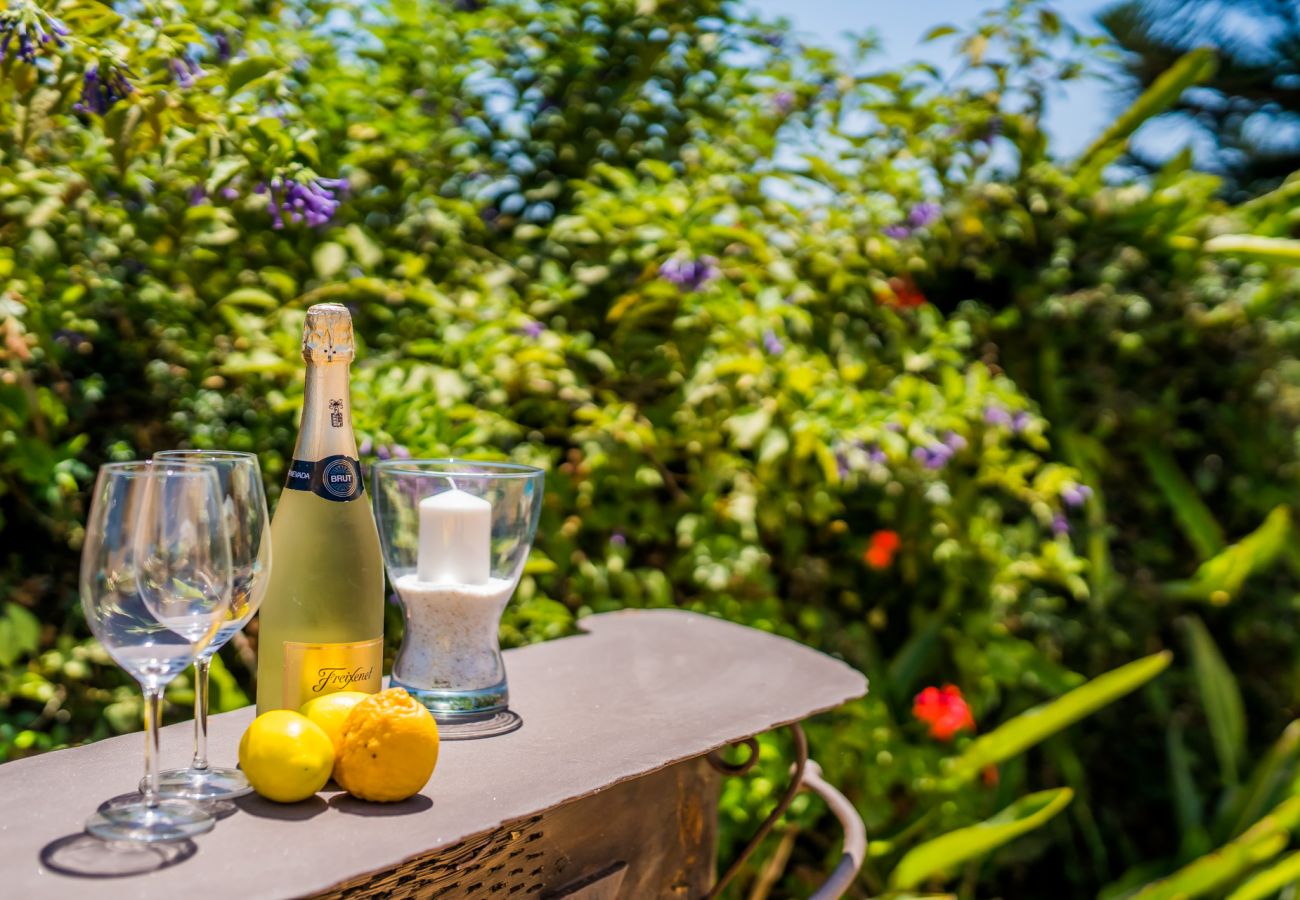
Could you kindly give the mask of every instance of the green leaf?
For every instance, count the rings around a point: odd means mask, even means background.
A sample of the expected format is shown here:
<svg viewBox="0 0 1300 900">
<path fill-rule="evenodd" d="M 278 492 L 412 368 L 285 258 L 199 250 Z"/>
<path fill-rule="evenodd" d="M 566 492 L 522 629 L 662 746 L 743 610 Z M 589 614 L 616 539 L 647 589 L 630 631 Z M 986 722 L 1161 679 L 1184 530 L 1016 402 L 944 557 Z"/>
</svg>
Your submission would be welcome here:
<svg viewBox="0 0 1300 900">
<path fill-rule="evenodd" d="M 913 848 L 899 862 L 891 874 L 890 885 L 896 889 L 911 889 L 931 880 L 942 880 L 959 864 L 982 856 L 1047 822 L 1069 804 L 1074 792 L 1065 787 L 1031 794 L 1016 801 L 991 818 L 973 826 L 957 829 Z"/>
<path fill-rule="evenodd" d="M 1167 70 L 1158 77 L 1152 85 L 1135 100 L 1079 158 L 1079 167 L 1097 173 L 1123 150 L 1129 137 L 1146 121 L 1167 111 L 1179 100 L 1185 90 L 1210 78 L 1217 69 L 1217 57 L 1213 49 L 1205 47 L 1187 52 Z"/>
<path fill-rule="evenodd" d="M 206 191 L 210 194 L 214 193 L 227 183 L 237 174 L 248 166 L 247 159 L 243 157 L 226 157 L 216 163 L 210 176 L 205 185 Z"/>
<path fill-rule="evenodd" d="M 1245 712 L 1239 688 L 1232 672 L 1224 661 L 1210 634 L 1198 617 L 1190 616 L 1180 620 L 1187 636 L 1195 677 L 1202 700 L 1223 779 L 1227 784 L 1238 784 L 1239 762 L 1245 751 Z"/>
<path fill-rule="evenodd" d="M 312 263 L 318 278 L 322 280 L 328 280 L 342 270 L 347 260 L 346 250 L 340 244 L 333 242 L 324 242 L 315 248 L 312 254 Z"/>
<path fill-rule="evenodd" d="M 747 449 L 753 446 L 761 435 L 765 433 L 771 424 L 771 414 L 764 406 L 747 413 L 735 415 L 725 421 L 724 428 L 732 434 L 736 446 L 742 449 Z"/>
<path fill-rule="evenodd" d="M 1212 893 L 1239 878 L 1261 863 L 1277 855 L 1287 846 L 1289 835 L 1300 821 L 1300 797 L 1293 797 L 1277 807 L 1267 816 L 1238 838 L 1215 851 L 1199 858 L 1168 877 L 1150 884 L 1134 895 L 1134 900 L 1187 900 Z"/>
<path fill-rule="evenodd" d="M 1290 512 L 1286 506 L 1279 506 L 1270 512 L 1263 523 L 1253 532 L 1204 562 L 1190 580 L 1168 583 L 1162 587 L 1165 593 L 1175 599 L 1208 601 L 1216 605 L 1227 604 L 1237 594 L 1250 576 L 1272 565 L 1285 548 L 1291 532 Z"/>
<path fill-rule="evenodd" d="M 1203 252 L 1249 260 L 1290 265 L 1300 264 L 1300 240 L 1237 234 L 1225 234 L 1211 238 L 1202 245 Z"/>
<path fill-rule="evenodd" d="M 36 652 L 39 648 L 40 626 L 39 620 L 27 609 L 15 603 L 6 603 L 4 609 L 4 613 L 0 618 L 0 666 L 9 667 L 23 657 Z"/>
<path fill-rule="evenodd" d="M 1145 442 L 1140 450 L 1144 464 L 1171 508 L 1179 525 L 1202 559 L 1217 553 L 1227 543 L 1222 530 L 1192 484 L 1186 478 L 1169 452 L 1151 442 Z"/>
<path fill-rule="evenodd" d="M 1300 758 L 1300 718 L 1290 723 L 1251 774 L 1244 788 L 1223 811 L 1222 817 L 1228 824 L 1226 833 L 1219 835 L 1224 839 L 1235 837 L 1260 818 L 1265 811 L 1281 800 L 1294 776 L 1297 762 Z"/>
<path fill-rule="evenodd" d="M 242 60 L 230 68 L 227 79 L 228 94 L 232 97 L 254 81 L 264 76 L 278 68 L 277 62 L 270 57 L 260 56 Z"/>
<path fill-rule="evenodd" d="M 986 767 L 1011 758 L 1151 680 L 1169 665 L 1173 654 L 1165 651 L 1129 663 L 1103 674 L 1057 699 L 1024 712 L 973 741 L 962 754 L 953 760 L 945 786 L 953 789 L 978 774 Z"/>
<path fill-rule="evenodd" d="M 525 563 L 524 574 L 529 575 L 549 574 L 558 570 L 557 564 L 538 549 L 533 548 Z"/>
<path fill-rule="evenodd" d="M 896 702 L 902 705 L 906 697 L 910 695 L 920 676 L 938 648 L 940 635 L 946 623 L 946 616 L 934 613 L 920 628 L 914 628 L 912 634 L 895 655 L 888 665 L 887 687 L 891 692 Z"/>
<path fill-rule="evenodd" d="M 383 261 L 383 251 L 357 224 L 350 224 L 345 231 L 344 239 L 350 247 L 355 258 L 365 268 L 372 269 Z"/>
<path fill-rule="evenodd" d="M 1173 801 L 1182 840 L 1180 849 L 1191 855 L 1209 849 L 1209 840 L 1203 821 L 1203 801 L 1192 768 L 1192 764 L 1184 739 L 1184 730 L 1181 725 L 1173 724 L 1168 729 L 1166 735 L 1166 751 Z"/>
<path fill-rule="evenodd" d="M 1264 900 L 1277 895 L 1282 889 L 1300 882 L 1300 852 L 1295 852 L 1284 857 L 1274 865 L 1254 875 L 1243 883 L 1227 897 L 1227 900 Z"/>
<path fill-rule="evenodd" d="M 249 704 L 250 700 L 218 655 L 214 655 L 210 661 L 210 711 L 214 713 L 228 711 L 240 708 Z"/>
<path fill-rule="evenodd" d="M 267 292 L 256 288 L 239 288 L 226 295 L 220 302 L 223 304 L 267 310 L 275 310 L 279 308 L 280 304 L 276 298 Z"/>
<path fill-rule="evenodd" d="M 928 43 L 957 33 L 958 29 L 952 25 L 946 24 L 942 24 L 933 27 L 924 34 L 921 39 L 921 43 Z"/>
</svg>

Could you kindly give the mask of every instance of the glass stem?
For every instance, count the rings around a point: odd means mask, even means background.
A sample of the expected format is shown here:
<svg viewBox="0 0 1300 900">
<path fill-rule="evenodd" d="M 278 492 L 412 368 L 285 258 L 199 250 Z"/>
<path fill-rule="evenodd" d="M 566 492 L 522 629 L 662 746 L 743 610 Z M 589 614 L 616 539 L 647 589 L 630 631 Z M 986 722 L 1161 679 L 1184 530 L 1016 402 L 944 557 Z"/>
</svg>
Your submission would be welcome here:
<svg viewBox="0 0 1300 900">
<path fill-rule="evenodd" d="M 207 755 L 208 731 L 209 682 L 210 656 L 195 660 L 195 706 L 194 710 L 195 732 L 195 749 L 191 769 L 205 771 L 209 766 Z"/>
<path fill-rule="evenodd" d="M 145 762 L 144 802 L 147 807 L 154 808 L 159 805 L 159 772 L 161 689 L 156 686 L 144 687 L 144 720 L 146 737 Z"/>
</svg>

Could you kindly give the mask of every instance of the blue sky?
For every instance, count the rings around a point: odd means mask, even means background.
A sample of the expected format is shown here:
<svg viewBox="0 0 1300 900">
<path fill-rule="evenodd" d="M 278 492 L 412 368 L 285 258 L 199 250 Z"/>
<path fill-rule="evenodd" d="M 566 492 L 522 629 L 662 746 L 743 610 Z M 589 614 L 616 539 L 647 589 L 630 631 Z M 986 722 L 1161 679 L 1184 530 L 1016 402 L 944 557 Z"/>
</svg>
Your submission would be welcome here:
<svg viewBox="0 0 1300 900">
<path fill-rule="evenodd" d="M 842 32 L 875 29 L 883 40 L 885 65 L 921 59 L 944 66 L 950 62 L 953 42 L 942 41 L 926 45 L 919 40 L 932 26 L 943 23 L 966 24 L 999 0 L 747 0 L 750 6 L 768 16 L 788 18 L 798 34 L 845 52 L 849 45 Z M 1052 99 L 1045 125 L 1053 137 L 1056 154 L 1069 157 L 1085 147 L 1124 104 L 1123 98 L 1115 98 L 1111 87 L 1101 82 L 1088 80 L 1058 91 Z M 1094 34 L 1098 30 L 1093 17 L 1113 0 L 1060 0 L 1052 6 L 1078 28 Z"/>
</svg>

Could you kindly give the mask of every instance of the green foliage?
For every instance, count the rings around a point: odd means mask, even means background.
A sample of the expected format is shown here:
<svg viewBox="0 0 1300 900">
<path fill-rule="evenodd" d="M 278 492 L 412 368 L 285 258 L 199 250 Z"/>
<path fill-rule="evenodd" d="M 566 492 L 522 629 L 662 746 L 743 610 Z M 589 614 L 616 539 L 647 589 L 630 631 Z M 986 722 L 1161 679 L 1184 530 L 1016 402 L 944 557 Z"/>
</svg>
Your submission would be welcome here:
<svg viewBox="0 0 1300 900">
<path fill-rule="evenodd" d="M 1105 7 L 1097 18 L 1124 52 L 1123 62 L 1127 80 L 1136 88 L 1151 84 L 1181 55 L 1194 48 L 1212 46 L 1222 58 L 1217 71 L 1196 91 L 1186 93 L 1166 114 L 1164 124 L 1195 136 L 1198 159 L 1208 169 L 1222 173 L 1231 196 L 1246 196 L 1270 189 L 1300 166 L 1300 148 L 1289 132 L 1300 112 L 1290 82 L 1298 69 L 1294 49 L 1300 39 L 1300 11 L 1288 3 L 1240 3 L 1228 8 L 1210 0 L 1123 0 Z M 1159 161 L 1135 153 L 1135 163 L 1158 167 Z"/>
<path fill-rule="evenodd" d="M 1300 823 L 1300 795 L 1286 801 L 1240 836 L 1214 852 L 1198 859 L 1169 877 L 1149 885 L 1134 895 L 1139 900 L 1180 900 L 1205 896 L 1233 883 L 1252 870 L 1275 857 L 1286 847 L 1291 835 Z"/>
<path fill-rule="evenodd" d="M 1054 734 L 1143 685 L 1164 670 L 1170 663 L 1172 654 L 1165 652 L 1136 661 L 1104 674 L 1052 701 L 1022 713 L 976 739 L 953 761 L 948 773 L 951 784 L 958 785 L 973 778 L 988 767 L 1012 759 Z"/>
<path fill-rule="evenodd" d="M 1266 518 L 1261 526 L 1229 547 L 1210 551 L 1215 553 L 1199 566 L 1190 580 L 1170 583 L 1165 586 L 1166 593 L 1172 597 L 1207 601 L 1220 605 L 1229 602 L 1242 588 L 1247 578 L 1268 568 L 1283 551 L 1291 533 L 1290 511 L 1285 507 L 1276 507 Z"/>
<path fill-rule="evenodd" d="M 1297 468 L 1298 382 L 1290 188 L 1237 209 L 1220 204 L 1217 182 L 1178 158 L 1144 181 L 1093 177 L 1150 107 L 1125 116 L 1086 170 L 1054 160 L 1039 121 L 1049 86 L 1087 71 L 1094 49 L 1041 3 L 1013 2 L 964 29 L 935 29 L 963 60 L 955 80 L 922 66 L 890 72 L 843 62 L 717 0 L 375 4 L 209 2 L 158 7 L 63 0 L 46 7 L 71 30 L 66 46 L 43 45 L 37 66 L 10 55 L 0 69 L 0 760 L 137 728 L 139 695 L 84 630 L 75 587 L 87 488 L 97 465 L 178 445 L 256 450 L 273 493 L 283 481 L 303 388 L 297 342 L 306 306 L 330 298 L 351 304 L 360 347 L 352 398 L 364 455 L 508 457 L 548 469 L 539 541 L 501 632 L 510 646 L 566 634 L 581 615 L 628 606 L 693 608 L 793 637 L 840 656 L 872 677 L 872 696 L 809 725 L 816 758 L 863 812 L 874 846 L 860 889 L 874 893 L 951 874 L 963 895 L 1086 895 L 1111 882 L 1134 889 L 1179 869 L 1227 890 L 1284 850 L 1291 829 L 1270 812 L 1293 799 L 1294 735 L 1269 751 L 1300 705 L 1294 666 L 1300 595 L 1288 516 Z M 783 738 L 767 735 L 760 774 L 724 787 L 723 856 L 771 806 L 785 775 Z M 778 889 L 806 896 L 826 858 L 829 818 L 804 796 L 790 813 L 802 836 Z M 980 736 L 932 737 L 910 709 L 919 690 L 947 682 L 964 691 Z M 255 630 L 223 650 L 213 705 L 243 703 L 252 677 Z M 347 179 L 325 223 L 295 222 L 289 196 Z M 1186 657 L 1171 665 L 1165 648 L 1190 600 L 1210 599 Z M 83 88 L 122 66 L 134 89 L 98 113 Z M 193 691 L 179 678 L 168 696 L 183 715 Z"/>
<path fill-rule="evenodd" d="M 1243 703 L 1237 683 L 1204 625 L 1197 617 L 1190 616 L 1182 621 L 1187 635 L 1193 669 L 1204 707 L 1224 783 L 1235 786 L 1238 780 L 1239 760 L 1244 751 L 1246 722 Z"/>
<path fill-rule="evenodd" d="M 982 856 L 1040 826 L 1063 810 L 1074 796 L 1068 787 L 1027 795 L 987 820 L 975 825 L 957 829 L 914 848 L 901 859 L 890 878 L 891 886 L 900 889 L 915 888 L 970 859 Z"/>
<path fill-rule="evenodd" d="M 1216 55 L 1211 48 L 1198 48 L 1185 54 L 1159 75 L 1123 113 L 1113 121 L 1079 159 L 1081 169 L 1095 177 L 1108 164 L 1120 156 L 1133 134 L 1149 120 L 1162 114 L 1176 104 L 1186 91 L 1212 77 L 1217 67 Z"/>
</svg>

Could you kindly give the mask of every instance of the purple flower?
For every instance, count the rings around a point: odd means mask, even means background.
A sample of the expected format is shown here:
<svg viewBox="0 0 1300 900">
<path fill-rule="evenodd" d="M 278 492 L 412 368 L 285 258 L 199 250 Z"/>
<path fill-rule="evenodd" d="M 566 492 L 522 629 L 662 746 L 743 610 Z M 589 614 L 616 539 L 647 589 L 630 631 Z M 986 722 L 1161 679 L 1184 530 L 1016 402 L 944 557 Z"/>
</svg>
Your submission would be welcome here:
<svg viewBox="0 0 1300 900">
<path fill-rule="evenodd" d="M 540 337 L 546 330 L 544 325 L 540 321 L 534 320 L 530 320 L 519 329 L 520 333 L 534 340 Z"/>
<path fill-rule="evenodd" d="M 867 453 L 869 461 L 875 464 L 882 464 L 886 463 L 888 459 L 887 454 L 877 445 L 873 444 L 867 449 Z"/>
<path fill-rule="evenodd" d="M 363 438 L 363 440 L 358 449 L 359 455 L 364 456 L 369 455 L 373 448 L 373 443 L 370 437 Z"/>
<path fill-rule="evenodd" d="M 294 223 L 304 222 L 313 227 L 326 225 L 341 205 L 338 195 L 346 192 L 349 183 L 344 179 L 315 178 L 305 183 L 276 177 L 254 189 L 258 193 L 269 193 L 271 198 L 269 206 L 273 229 L 283 229 L 285 215 Z"/>
<path fill-rule="evenodd" d="M 197 79 L 203 77 L 203 72 L 198 63 L 183 55 L 170 60 L 169 65 L 173 78 L 181 88 L 187 89 L 192 87 Z"/>
<path fill-rule="evenodd" d="M 660 277 L 681 288 L 691 291 L 699 291 L 703 286 L 717 277 L 720 273 L 717 260 L 710 256 L 703 256 L 694 260 L 678 257 L 672 257 L 661 264 L 658 271 Z"/>
<path fill-rule="evenodd" d="M 1017 433 L 1021 433 L 1026 430 L 1030 422 L 1030 417 L 1028 413 L 1021 411 L 1014 414 L 1012 421 L 1012 428 Z"/>
<path fill-rule="evenodd" d="M 943 444 L 955 453 L 965 449 L 968 445 L 966 439 L 959 434 L 953 431 L 948 431 L 943 438 Z"/>
<path fill-rule="evenodd" d="M 390 448 L 392 457 L 398 459 L 410 459 L 412 455 L 410 451 L 406 446 L 399 443 L 395 443 Z"/>
<path fill-rule="evenodd" d="M 772 96 L 771 103 L 773 110 L 779 115 L 788 115 L 793 109 L 795 105 L 796 99 L 795 95 L 789 91 L 780 91 Z"/>
<path fill-rule="evenodd" d="M 911 232 L 907 226 L 900 224 L 887 226 L 881 231 L 884 235 L 890 238 L 899 240 L 904 239 L 910 236 Z"/>
<path fill-rule="evenodd" d="M 62 39 L 69 34 L 69 29 L 59 20 L 37 8 L 10 5 L 0 16 L 0 61 L 7 59 L 12 42 L 17 39 L 16 53 L 19 59 L 29 64 L 35 64 L 37 55 L 41 48 L 52 43 L 58 48 L 66 47 L 66 42 Z"/>
<path fill-rule="evenodd" d="M 838 479 L 843 480 L 851 473 L 851 468 L 847 453 L 842 447 L 834 449 L 834 456 L 836 464 Z"/>
<path fill-rule="evenodd" d="M 1061 497 L 1066 506 L 1072 508 L 1077 508 L 1081 506 L 1093 495 L 1093 491 L 1089 486 L 1085 485 L 1072 483 L 1066 486 L 1061 492 Z"/>
<path fill-rule="evenodd" d="M 189 204 L 192 206 L 197 206 L 204 203 L 207 198 L 207 193 L 204 187 L 200 185 L 196 185 L 191 188 L 189 192 Z"/>
<path fill-rule="evenodd" d="M 918 446 L 913 449 L 912 456 L 928 470 L 937 470 L 945 467 L 954 454 L 954 450 L 943 444 L 936 444 L 926 447 Z"/>
<path fill-rule="evenodd" d="M 611 536 L 609 542 L 612 546 L 619 547 L 625 547 L 627 543 L 626 535 L 620 530 L 615 530 Z"/>
<path fill-rule="evenodd" d="M 128 69 L 111 66 L 101 73 L 99 65 L 94 63 L 86 69 L 83 78 L 83 89 L 79 100 L 73 107 L 74 111 L 85 114 L 104 115 L 118 102 L 133 92 L 133 87 L 127 79 Z"/>
<path fill-rule="evenodd" d="M 998 427 L 1010 427 L 1013 421 L 1012 416 L 1003 406 L 991 405 L 985 408 L 984 413 L 984 420 L 987 425 Z"/>
<path fill-rule="evenodd" d="M 907 224 L 914 229 L 927 227 L 940 219 L 942 212 L 941 207 L 936 203 L 928 201 L 924 201 L 913 206 L 907 217 Z"/>
<path fill-rule="evenodd" d="M 213 36 L 213 41 L 216 52 L 216 58 L 218 62 L 223 64 L 229 61 L 232 55 L 232 46 L 229 37 L 225 31 L 218 31 Z"/>
<path fill-rule="evenodd" d="M 768 329 L 763 333 L 763 345 L 766 352 L 771 355 L 775 356 L 784 353 L 785 347 L 783 343 L 772 330 Z"/>
<path fill-rule="evenodd" d="M 228 201 L 232 201 L 239 198 L 240 192 L 238 188 L 232 185 L 228 185 L 220 191 L 222 197 Z"/>
<path fill-rule="evenodd" d="M 1058 513 L 1053 518 L 1051 525 L 1051 529 L 1054 535 L 1060 536 L 1065 535 L 1070 533 L 1070 526 L 1068 521 L 1064 515 Z"/>
</svg>

